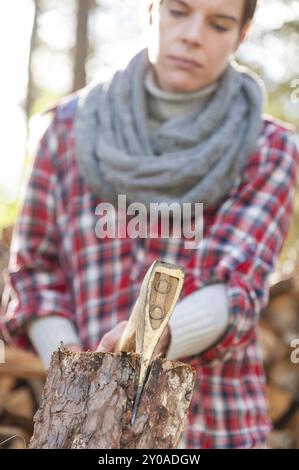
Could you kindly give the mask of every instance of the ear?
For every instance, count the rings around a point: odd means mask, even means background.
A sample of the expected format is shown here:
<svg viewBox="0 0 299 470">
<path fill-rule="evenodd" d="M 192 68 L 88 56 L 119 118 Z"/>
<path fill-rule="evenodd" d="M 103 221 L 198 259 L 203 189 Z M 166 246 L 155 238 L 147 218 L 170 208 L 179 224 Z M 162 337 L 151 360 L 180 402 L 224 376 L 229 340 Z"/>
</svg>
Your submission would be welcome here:
<svg viewBox="0 0 299 470">
<path fill-rule="evenodd" d="M 152 25 L 153 21 L 152 15 L 153 5 L 153 0 L 150 0 L 148 4 L 148 9 L 147 7 L 149 18 L 149 24 Z"/>
<path fill-rule="evenodd" d="M 235 53 L 239 47 L 244 41 L 246 38 L 250 28 L 251 24 L 251 23 L 249 20 L 242 28 L 241 32 L 239 37 L 235 48 Z"/>
</svg>

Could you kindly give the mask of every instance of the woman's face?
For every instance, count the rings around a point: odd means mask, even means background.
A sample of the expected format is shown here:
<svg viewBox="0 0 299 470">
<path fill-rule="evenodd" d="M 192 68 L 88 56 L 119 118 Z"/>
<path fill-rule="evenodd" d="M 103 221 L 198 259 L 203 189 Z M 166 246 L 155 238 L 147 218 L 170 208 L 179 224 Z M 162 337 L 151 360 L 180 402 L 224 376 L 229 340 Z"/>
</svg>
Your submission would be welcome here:
<svg viewBox="0 0 299 470">
<path fill-rule="evenodd" d="M 149 58 L 154 67 L 155 76 L 159 86 L 165 91 L 190 92 L 204 87 L 217 80 L 224 70 L 230 57 L 236 50 L 246 35 L 246 27 L 241 32 L 241 23 L 243 14 L 244 0 L 162 0 L 150 1 L 149 11 L 150 15 L 150 33 Z"/>
</svg>

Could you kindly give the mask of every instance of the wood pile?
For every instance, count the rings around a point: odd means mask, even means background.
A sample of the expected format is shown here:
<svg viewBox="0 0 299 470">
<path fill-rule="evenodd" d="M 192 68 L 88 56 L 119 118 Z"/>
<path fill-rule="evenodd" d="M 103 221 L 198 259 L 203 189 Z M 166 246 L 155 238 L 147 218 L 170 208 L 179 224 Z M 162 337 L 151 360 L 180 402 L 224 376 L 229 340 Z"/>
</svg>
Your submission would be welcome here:
<svg viewBox="0 0 299 470">
<path fill-rule="evenodd" d="M 37 357 L 33 354 L 17 350 L 10 347 L 5 347 L 5 363 L 0 363 L 0 448 L 26 448 L 33 432 L 33 416 L 37 410 L 44 383 L 45 377 L 44 371 L 41 363 Z"/>
<path fill-rule="evenodd" d="M 280 449 L 299 448 L 299 244 L 297 243 L 289 250 L 288 255 L 279 273 L 275 273 L 272 277 L 274 281 L 270 291 L 270 299 L 267 307 L 261 314 L 259 325 L 262 350 L 267 379 L 267 390 L 269 405 L 269 414 L 273 423 L 273 429 L 269 438 L 269 447 Z"/>
<path fill-rule="evenodd" d="M 34 354 L 22 351 L 6 345 L 4 352 L 4 358 L 5 362 L 0 362 L 0 449 L 18 449 L 27 448 L 31 436 L 33 432 L 33 416 L 37 410 L 45 379 L 45 373 L 41 362 Z M 2 231 L 0 245 L 0 272 L 2 273 L 8 264 L 9 248 L 12 232 L 12 228 L 10 227 Z M 3 276 L 0 276 L 0 299 L 1 299 L 3 288 Z"/>
<path fill-rule="evenodd" d="M 295 245 L 290 251 L 289 259 L 285 262 L 288 267 L 287 272 L 276 273 L 270 292 L 270 299 L 267 308 L 262 312 L 259 324 L 260 337 L 267 379 L 267 390 L 269 402 L 269 413 L 273 423 L 273 430 L 269 438 L 269 447 L 278 449 L 299 448 L 299 362 L 291 361 L 291 355 L 296 352 L 295 347 L 291 347 L 292 341 L 297 340 L 299 348 L 299 264 L 297 260 L 299 252 L 299 245 Z M 28 447 L 30 438 L 33 433 L 33 416 L 37 410 L 45 379 L 44 371 L 40 360 L 32 354 L 19 351 L 10 347 L 5 347 L 5 364 L 0 364 L 0 443 L 13 436 L 17 436 L 0 445 L 0 448 L 21 448 Z M 11 230 L 5 232 L 4 242 L 0 243 L 0 270 L 4 269 L 7 264 L 9 243 Z M 293 354 L 292 358 L 299 357 L 299 350 L 297 355 Z M 1 295 L 1 280 L 0 282 L 0 297 Z"/>
</svg>

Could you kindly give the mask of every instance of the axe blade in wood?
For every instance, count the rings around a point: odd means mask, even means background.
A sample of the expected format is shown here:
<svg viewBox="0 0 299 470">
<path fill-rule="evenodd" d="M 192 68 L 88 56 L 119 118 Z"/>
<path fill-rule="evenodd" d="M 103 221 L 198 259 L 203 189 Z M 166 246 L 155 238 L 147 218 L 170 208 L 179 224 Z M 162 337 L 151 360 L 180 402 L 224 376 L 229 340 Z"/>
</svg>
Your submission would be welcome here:
<svg viewBox="0 0 299 470">
<path fill-rule="evenodd" d="M 133 424 L 136 418 L 138 406 L 145 381 L 146 381 L 152 360 L 153 353 L 168 323 L 180 295 L 183 286 L 184 278 L 184 272 L 182 267 L 177 265 L 156 260 L 149 268 L 142 282 L 139 294 L 131 313 L 128 322 L 120 340 L 115 347 L 114 352 L 124 351 L 140 353 L 141 357 L 140 371 L 137 391 L 132 412 L 131 424 Z"/>
</svg>

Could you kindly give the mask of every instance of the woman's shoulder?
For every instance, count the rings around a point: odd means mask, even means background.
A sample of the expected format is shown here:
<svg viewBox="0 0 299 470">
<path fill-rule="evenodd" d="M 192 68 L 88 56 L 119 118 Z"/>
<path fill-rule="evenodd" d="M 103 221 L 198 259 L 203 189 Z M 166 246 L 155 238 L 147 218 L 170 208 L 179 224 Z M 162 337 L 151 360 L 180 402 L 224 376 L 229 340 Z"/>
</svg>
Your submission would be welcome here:
<svg viewBox="0 0 299 470">
<path fill-rule="evenodd" d="M 73 130 L 77 107 L 81 91 L 74 93 L 66 96 L 47 108 L 43 114 L 48 120 L 48 124 L 44 133 L 39 143 L 37 155 L 40 160 L 46 158 L 49 166 L 49 171 L 53 172 L 61 178 L 65 178 L 73 170 L 75 175 L 77 174 Z"/>
<path fill-rule="evenodd" d="M 270 115 L 263 115 L 262 127 L 258 141 L 257 148 L 250 160 L 257 162 L 264 163 L 270 160 L 292 160 L 297 164 L 299 161 L 299 136 L 296 132 L 295 127 L 291 124 L 282 121 Z"/>
<path fill-rule="evenodd" d="M 66 96 L 50 107 L 46 110 L 45 114 L 52 114 L 53 119 L 56 123 L 73 124 L 79 99 L 80 99 L 80 92 L 76 92 L 76 93 Z"/>
<path fill-rule="evenodd" d="M 270 115 L 264 114 L 263 117 L 263 124 L 262 129 L 260 135 L 260 143 L 264 145 L 269 145 L 274 143 L 272 142 L 277 142 L 281 141 L 282 144 L 291 143 L 296 144 L 296 140 L 298 144 L 298 135 L 296 135 L 296 131 L 295 126 L 291 124 L 278 119 Z"/>
<path fill-rule="evenodd" d="M 249 181 L 254 177 L 258 175 L 265 175 L 269 174 L 278 168 L 282 169 L 287 173 L 295 173 L 299 163 L 299 151 L 298 138 L 294 126 L 269 115 L 264 115 L 262 126 L 256 149 L 249 157 L 243 173 L 243 178 Z"/>
</svg>

